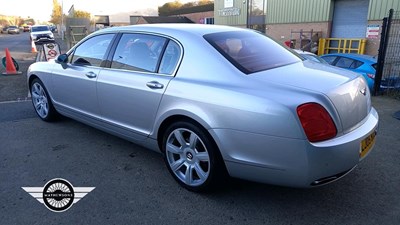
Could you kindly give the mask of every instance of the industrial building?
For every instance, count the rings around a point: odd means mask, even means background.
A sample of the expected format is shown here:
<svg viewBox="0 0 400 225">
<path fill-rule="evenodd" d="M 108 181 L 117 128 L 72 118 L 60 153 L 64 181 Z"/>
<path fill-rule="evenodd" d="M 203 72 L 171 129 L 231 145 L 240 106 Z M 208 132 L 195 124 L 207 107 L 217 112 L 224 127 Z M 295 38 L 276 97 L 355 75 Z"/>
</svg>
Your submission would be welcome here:
<svg viewBox="0 0 400 225">
<path fill-rule="evenodd" d="M 377 55 L 379 46 L 382 21 L 384 17 L 387 17 L 389 10 L 393 8 L 396 12 L 400 10 L 400 0 L 214 0 L 214 16 L 215 24 L 218 24 L 252 28 L 266 33 L 275 39 L 281 42 L 291 41 L 292 47 L 297 48 L 302 48 L 308 50 L 315 50 L 320 42 L 321 37 L 329 42 L 323 42 L 322 50 L 326 47 L 340 51 L 344 51 L 362 53 L 372 55 Z"/>
</svg>

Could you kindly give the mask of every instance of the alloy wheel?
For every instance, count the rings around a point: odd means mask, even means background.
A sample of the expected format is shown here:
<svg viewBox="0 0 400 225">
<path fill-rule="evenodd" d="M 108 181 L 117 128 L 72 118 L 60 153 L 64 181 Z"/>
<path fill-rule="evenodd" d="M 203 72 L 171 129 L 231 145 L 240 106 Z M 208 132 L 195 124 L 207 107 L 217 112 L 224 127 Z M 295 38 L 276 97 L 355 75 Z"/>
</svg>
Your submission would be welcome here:
<svg viewBox="0 0 400 225">
<path fill-rule="evenodd" d="M 210 160 L 209 153 L 203 141 L 196 133 L 188 129 L 183 128 L 179 128 L 172 131 L 167 138 L 166 149 L 166 157 L 170 168 L 176 177 L 188 186 L 198 186 L 203 184 L 207 179 L 210 173 Z"/>
<path fill-rule="evenodd" d="M 45 118 L 48 116 L 50 107 L 48 102 L 48 98 L 44 89 L 40 83 L 36 82 L 32 85 L 32 89 L 31 93 L 32 97 L 32 101 L 34 105 L 34 107 L 37 113 L 41 118 Z"/>
</svg>

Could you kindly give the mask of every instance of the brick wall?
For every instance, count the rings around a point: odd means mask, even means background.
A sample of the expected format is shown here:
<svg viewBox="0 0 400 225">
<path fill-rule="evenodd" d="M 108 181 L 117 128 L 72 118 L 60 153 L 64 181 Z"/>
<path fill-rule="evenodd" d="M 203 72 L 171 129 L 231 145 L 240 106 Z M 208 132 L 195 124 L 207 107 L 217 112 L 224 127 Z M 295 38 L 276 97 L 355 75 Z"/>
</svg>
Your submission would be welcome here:
<svg viewBox="0 0 400 225">
<path fill-rule="evenodd" d="M 291 30 L 295 31 L 299 31 L 303 28 L 303 31 L 310 31 L 312 28 L 314 32 L 320 32 L 322 38 L 330 38 L 330 30 L 331 22 L 321 22 L 319 23 L 308 23 L 286 24 L 267 24 L 266 29 L 266 33 L 277 41 L 282 43 L 286 41 L 291 39 Z M 378 38 L 368 38 L 366 45 L 365 54 L 374 56 L 378 54 L 378 52 L 380 41 L 380 33 Z M 382 30 L 382 21 L 369 21 L 368 24 L 375 24 L 380 25 L 380 29 L 379 34 Z M 299 40 L 299 35 L 297 32 L 296 34 L 292 34 L 292 38 L 297 39 L 297 44 Z"/>
<path fill-rule="evenodd" d="M 266 33 L 273 38 L 279 42 L 284 42 L 290 40 L 291 38 L 299 40 L 300 38 L 300 34 L 298 33 L 293 33 L 291 36 L 291 30 L 299 32 L 302 28 L 303 31 L 309 31 L 313 30 L 313 32 L 317 33 L 317 32 L 324 38 L 328 37 L 329 31 L 329 25 L 331 25 L 327 22 L 322 22 L 318 23 L 308 23 L 286 24 L 267 24 L 266 27 Z"/>
</svg>

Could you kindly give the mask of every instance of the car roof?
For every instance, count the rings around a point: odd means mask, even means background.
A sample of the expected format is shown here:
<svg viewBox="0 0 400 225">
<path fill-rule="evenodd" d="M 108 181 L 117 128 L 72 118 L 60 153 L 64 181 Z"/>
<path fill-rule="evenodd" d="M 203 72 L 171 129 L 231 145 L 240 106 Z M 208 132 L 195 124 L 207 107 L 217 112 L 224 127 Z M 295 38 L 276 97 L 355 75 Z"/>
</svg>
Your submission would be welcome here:
<svg viewBox="0 0 400 225">
<path fill-rule="evenodd" d="M 375 63 L 377 62 L 377 59 L 372 56 L 368 55 L 357 54 L 353 53 L 330 53 L 332 54 L 327 54 L 322 56 L 322 57 L 329 56 L 340 56 L 347 57 L 352 59 L 356 59 L 361 61 Z"/>
<path fill-rule="evenodd" d="M 195 34 L 203 36 L 203 35 L 211 33 L 230 31 L 242 31 L 247 29 L 229 26 L 217 25 L 193 24 L 188 24 L 180 23 L 182 24 L 170 23 L 166 24 L 145 24 L 135 25 L 116 27 L 112 27 L 100 30 L 95 33 L 100 33 L 124 31 L 135 31 L 160 33 L 168 35 L 187 34 Z"/>
</svg>

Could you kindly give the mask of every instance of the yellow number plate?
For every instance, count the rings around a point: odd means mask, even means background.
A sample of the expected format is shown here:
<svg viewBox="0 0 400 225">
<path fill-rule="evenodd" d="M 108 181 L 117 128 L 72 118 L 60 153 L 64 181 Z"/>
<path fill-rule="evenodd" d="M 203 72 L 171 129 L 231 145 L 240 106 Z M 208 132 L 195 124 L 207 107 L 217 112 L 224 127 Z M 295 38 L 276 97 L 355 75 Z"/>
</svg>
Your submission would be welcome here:
<svg viewBox="0 0 400 225">
<path fill-rule="evenodd" d="M 375 143 L 376 131 L 372 133 L 363 140 L 361 141 L 360 154 L 360 158 L 363 158 L 370 150 L 374 144 Z"/>
</svg>

